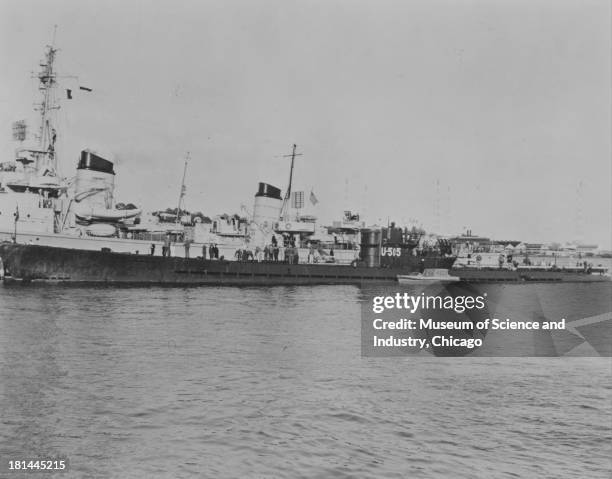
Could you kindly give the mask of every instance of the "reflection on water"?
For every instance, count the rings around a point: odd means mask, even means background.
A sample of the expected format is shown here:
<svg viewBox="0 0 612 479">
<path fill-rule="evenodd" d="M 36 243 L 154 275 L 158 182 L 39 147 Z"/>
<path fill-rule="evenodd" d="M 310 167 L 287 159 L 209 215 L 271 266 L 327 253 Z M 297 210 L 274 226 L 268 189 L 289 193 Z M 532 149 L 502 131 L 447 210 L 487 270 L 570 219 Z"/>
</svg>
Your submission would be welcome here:
<svg viewBox="0 0 612 479">
<path fill-rule="evenodd" d="M 362 358 L 360 348 L 360 302 L 372 292 L 354 287 L 196 288 L 77 288 L 45 287 L 0 287 L 0 458 L 67 456 L 72 472 L 57 477 L 368 477 L 610 477 L 612 373 L 609 358 L 438 358 L 427 356 L 400 358 Z M 575 285 L 562 294 L 584 299 L 566 307 L 566 315 L 584 316 L 589 303 L 602 298 L 589 288 L 576 294 Z M 539 303 L 549 311 L 559 306 L 544 289 Z M 511 289 L 504 294 L 520 295 L 520 291 Z"/>
</svg>

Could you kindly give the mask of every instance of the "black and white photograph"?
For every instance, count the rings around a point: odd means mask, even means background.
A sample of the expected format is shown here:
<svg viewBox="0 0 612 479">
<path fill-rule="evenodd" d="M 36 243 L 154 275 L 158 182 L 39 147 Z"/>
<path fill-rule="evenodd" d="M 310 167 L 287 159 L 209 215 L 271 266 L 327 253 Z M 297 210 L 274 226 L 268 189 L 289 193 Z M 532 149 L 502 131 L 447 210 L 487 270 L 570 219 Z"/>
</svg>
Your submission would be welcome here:
<svg viewBox="0 0 612 479">
<path fill-rule="evenodd" d="M 612 2 L 599 0 L 0 0 L 0 478 L 221 478 L 610 479 L 612 465 Z"/>
</svg>

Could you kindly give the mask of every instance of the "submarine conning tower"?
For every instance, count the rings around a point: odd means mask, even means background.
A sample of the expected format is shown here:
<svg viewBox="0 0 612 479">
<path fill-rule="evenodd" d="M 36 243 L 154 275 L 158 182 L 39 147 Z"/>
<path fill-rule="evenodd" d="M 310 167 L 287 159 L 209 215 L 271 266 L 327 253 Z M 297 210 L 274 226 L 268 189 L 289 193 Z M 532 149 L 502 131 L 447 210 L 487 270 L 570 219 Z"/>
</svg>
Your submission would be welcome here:
<svg viewBox="0 0 612 479">
<path fill-rule="evenodd" d="M 281 190 L 278 188 L 269 184 L 260 182 L 255 196 L 253 214 L 253 220 L 256 224 L 263 225 L 269 225 L 271 226 L 278 222 L 283 200 L 281 196 Z"/>
<path fill-rule="evenodd" d="M 396 227 L 395 223 L 391 223 L 388 227 L 361 230 L 360 259 L 365 262 L 367 266 L 372 267 L 382 266 L 388 268 L 404 268 L 408 267 L 415 262 L 416 253 L 414 250 L 418 245 L 420 237 L 420 233 L 416 231 L 410 231 L 406 228 Z"/>
<path fill-rule="evenodd" d="M 87 149 L 82 151 L 80 157 L 77 167 L 77 171 L 75 183 L 75 201 L 87 204 L 93 207 L 101 207 L 107 209 L 113 208 L 114 181 L 115 175 L 113 162 L 110 161 Z"/>
<path fill-rule="evenodd" d="M 361 236 L 360 251 L 360 259 L 365 262 L 366 266 L 371 267 L 378 267 L 380 264 L 380 251 L 381 237 L 382 233 L 380 229 L 362 229 L 360 232 Z"/>
</svg>

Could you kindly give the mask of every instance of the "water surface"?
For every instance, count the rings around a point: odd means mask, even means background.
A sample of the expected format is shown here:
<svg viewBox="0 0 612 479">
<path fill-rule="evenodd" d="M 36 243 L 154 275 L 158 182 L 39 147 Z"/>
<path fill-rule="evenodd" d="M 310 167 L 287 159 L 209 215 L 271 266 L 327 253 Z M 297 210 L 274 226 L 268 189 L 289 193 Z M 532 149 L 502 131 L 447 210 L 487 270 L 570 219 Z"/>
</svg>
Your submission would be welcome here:
<svg viewBox="0 0 612 479">
<path fill-rule="evenodd" d="M 56 286 L 0 287 L 0 455 L 2 459 L 61 455 L 69 458 L 70 472 L 56 477 L 272 477 L 523 478 L 609 478 L 612 471 L 612 368 L 610 358 L 437 358 L 429 356 L 398 358 L 362 358 L 360 347 L 360 302 L 365 292 L 353 286 L 242 288 L 76 288 Z"/>
</svg>

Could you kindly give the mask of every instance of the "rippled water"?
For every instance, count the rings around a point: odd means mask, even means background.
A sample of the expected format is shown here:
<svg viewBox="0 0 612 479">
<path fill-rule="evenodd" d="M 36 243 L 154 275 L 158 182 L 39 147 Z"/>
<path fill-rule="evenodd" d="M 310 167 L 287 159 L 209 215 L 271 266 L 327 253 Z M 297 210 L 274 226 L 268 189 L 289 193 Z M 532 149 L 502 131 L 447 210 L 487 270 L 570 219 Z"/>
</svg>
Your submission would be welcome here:
<svg viewBox="0 0 612 479">
<path fill-rule="evenodd" d="M 609 358 L 362 358 L 360 348 L 360 301 L 364 292 L 355 287 L 196 288 L 81 288 L 31 287 L 0 287 L 0 452 L 1 460 L 60 455 L 70 459 L 70 472 L 56 477 L 283 477 L 514 478 L 609 478 L 612 471 L 612 365 Z"/>
</svg>

